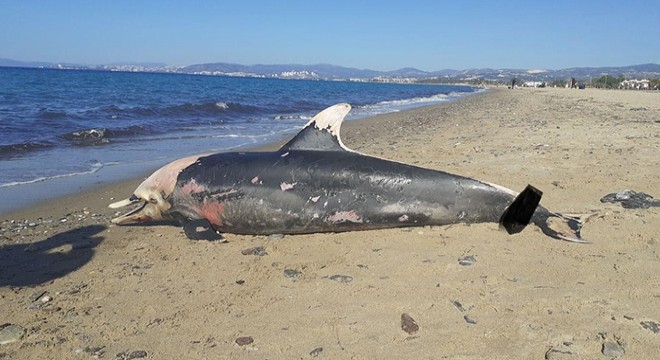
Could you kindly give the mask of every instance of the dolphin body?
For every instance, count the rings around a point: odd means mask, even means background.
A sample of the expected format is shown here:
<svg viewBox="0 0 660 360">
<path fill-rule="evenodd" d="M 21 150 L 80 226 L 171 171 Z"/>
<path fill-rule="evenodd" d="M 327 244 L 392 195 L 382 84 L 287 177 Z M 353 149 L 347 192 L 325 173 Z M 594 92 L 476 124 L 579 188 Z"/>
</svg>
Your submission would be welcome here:
<svg viewBox="0 0 660 360">
<path fill-rule="evenodd" d="M 138 203 L 135 209 L 112 220 L 114 224 L 158 220 L 175 220 L 181 223 L 187 236 L 192 239 L 210 239 L 222 233 L 263 235 L 274 234 L 296 234 L 466 223 L 498 222 L 510 233 L 520 232 L 531 220 L 549 237 L 575 242 L 588 242 L 580 237 L 582 217 L 555 213 L 538 205 L 542 193 L 529 185 L 521 194 L 500 186 L 461 176 L 387 160 L 358 153 L 343 145 L 339 132 L 342 121 L 351 108 L 349 104 L 338 104 L 319 113 L 290 141 L 275 152 L 232 152 L 193 156 L 177 160 L 156 171 L 141 184 L 130 198 L 108 205 L 114 209 Z"/>
</svg>

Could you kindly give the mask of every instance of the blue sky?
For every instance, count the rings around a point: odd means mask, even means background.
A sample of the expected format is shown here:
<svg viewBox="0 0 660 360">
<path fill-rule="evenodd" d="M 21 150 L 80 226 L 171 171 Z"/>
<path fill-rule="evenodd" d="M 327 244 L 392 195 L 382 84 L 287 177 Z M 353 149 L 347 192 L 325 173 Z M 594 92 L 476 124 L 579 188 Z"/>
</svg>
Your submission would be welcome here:
<svg viewBox="0 0 660 360">
<path fill-rule="evenodd" d="M 210 62 L 231 62 L 245 64 L 324 63 L 379 70 L 392 70 L 403 67 L 414 67 L 429 71 L 448 68 L 461 69 L 478 67 L 552 69 L 586 66 L 619 66 L 653 62 L 660 63 L 660 1 L 505 1 L 392 1 L 344 0 L 324 1 L 168 1 L 136 0 L 128 1 L 28 0 L 20 1 L 0 0 L 0 57 L 18 60 L 98 64 L 121 62 L 163 62 L 174 66 Z"/>
</svg>

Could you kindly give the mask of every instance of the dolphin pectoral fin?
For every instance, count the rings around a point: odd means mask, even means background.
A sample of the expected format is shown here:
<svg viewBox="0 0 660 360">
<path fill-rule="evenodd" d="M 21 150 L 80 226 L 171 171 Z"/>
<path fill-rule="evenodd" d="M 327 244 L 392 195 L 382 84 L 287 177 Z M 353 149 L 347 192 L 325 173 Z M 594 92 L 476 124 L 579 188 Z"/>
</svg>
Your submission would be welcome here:
<svg viewBox="0 0 660 360">
<path fill-rule="evenodd" d="M 224 238 L 214 229 L 212 225 L 208 220 L 204 219 L 196 219 L 183 222 L 182 225 L 185 235 L 191 240 L 202 240 L 213 241 L 224 240 Z"/>
<path fill-rule="evenodd" d="M 502 215 L 499 222 L 502 227 L 504 227 L 509 234 L 513 234 L 521 232 L 529 223 L 542 197 L 542 192 L 529 184 L 514 200 L 507 208 Z"/>
</svg>

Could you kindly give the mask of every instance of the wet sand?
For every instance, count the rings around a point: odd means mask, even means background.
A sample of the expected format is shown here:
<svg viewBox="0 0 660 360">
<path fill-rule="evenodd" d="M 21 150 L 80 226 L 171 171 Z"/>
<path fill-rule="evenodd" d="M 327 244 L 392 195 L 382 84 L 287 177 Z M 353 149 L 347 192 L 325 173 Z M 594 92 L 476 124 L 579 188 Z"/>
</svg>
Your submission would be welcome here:
<svg viewBox="0 0 660 360">
<path fill-rule="evenodd" d="M 152 359 L 308 359 L 415 359 L 597 359 L 617 355 L 630 359 L 660 358 L 660 208 L 624 209 L 620 204 L 599 202 L 606 194 L 631 188 L 660 198 L 660 92 L 547 89 L 495 90 L 449 103 L 346 123 L 342 129 L 344 144 L 361 152 L 493 182 L 518 191 L 529 183 L 544 191 L 542 204 L 553 211 L 592 214 L 582 233 L 592 244 L 582 245 L 549 239 L 533 226 L 511 237 L 492 224 L 464 225 L 294 236 L 227 236 L 228 243 L 187 240 L 178 226 L 164 225 L 116 227 L 108 223 L 114 212 L 106 204 L 130 195 L 141 179 L 118 183 L 0 216 L 0 336 L 19 325 L 26 332 L 18 342 L 0 345 L 0 358 L 23 359 L 147 358 Z"/>
</svg>

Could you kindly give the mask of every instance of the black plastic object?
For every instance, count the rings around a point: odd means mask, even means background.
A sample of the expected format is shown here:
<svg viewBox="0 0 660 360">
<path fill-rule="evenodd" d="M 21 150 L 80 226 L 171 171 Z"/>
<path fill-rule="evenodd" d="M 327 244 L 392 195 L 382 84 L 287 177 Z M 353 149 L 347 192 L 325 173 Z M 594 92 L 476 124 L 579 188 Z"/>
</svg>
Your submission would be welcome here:
<svg viewBox="0 0 660 360">
<path fill-rule="evenodd" d="M 505 210 L 500 219 L 500 225 L 504 227 L 509 234 L 513 234 L 521 232 L 529 223 L 542 197 L 542 191 L 541 191 L 530 185 L 528 185 L 514 200 L 510 206 Z"/>
</svg>

